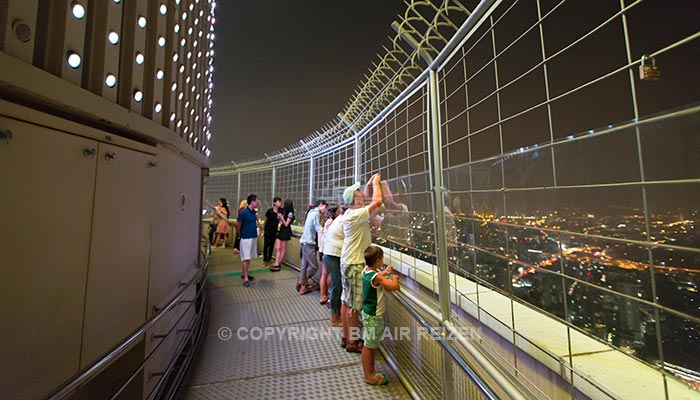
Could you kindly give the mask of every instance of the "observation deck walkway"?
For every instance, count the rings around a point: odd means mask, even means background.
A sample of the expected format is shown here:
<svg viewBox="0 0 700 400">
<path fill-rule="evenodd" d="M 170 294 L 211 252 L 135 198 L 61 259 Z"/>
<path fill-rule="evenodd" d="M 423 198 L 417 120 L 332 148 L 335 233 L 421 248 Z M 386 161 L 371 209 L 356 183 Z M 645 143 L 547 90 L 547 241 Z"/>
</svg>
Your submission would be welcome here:
<svg viewBox="0 0 700 400">
<path fill-rule="evenodd" d="M 241 258 L 228 248 L 212 250 L 208 279 L 209 317 L 206 333 L 178 394 L 178 399 L 254 399 L 258 398 L 351 399 L 360 398 L 383 399 L 410 399 L 409 394 L 378 352 L 377 357 L 377 369 L 387 374 L 389 382 L 386 386 L 370 386 L 363 382 L 360 354 L 348 353 L 340 347 L 340 328 L 330 328 L 330 310 L 319 302 L 318 291 L 300 297 L 295 289 L 298 273 L 285 266 L 280 273 L 270 273 L 259 257 L 251 261 L 250 272 L 255 278 L 248 289 L 241 284 Z"/>
</svg>

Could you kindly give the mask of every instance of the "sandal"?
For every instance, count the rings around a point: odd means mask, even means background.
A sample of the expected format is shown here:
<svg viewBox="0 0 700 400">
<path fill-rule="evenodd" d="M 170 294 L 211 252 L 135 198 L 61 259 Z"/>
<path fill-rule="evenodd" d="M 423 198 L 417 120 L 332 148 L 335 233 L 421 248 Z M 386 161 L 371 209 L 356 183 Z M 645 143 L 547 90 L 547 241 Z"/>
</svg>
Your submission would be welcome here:
<svg viewBox="0 0 700 400">
<path fill-rule="evenodd" d="M 281 270 L 281 266 L 272 266 L 268 269 L 272 272 L 277 272 Z"/>
<path fill-rule="evenodd" d="M 254 277 L 252 275 L 248 274 L 248 277 L 250 281 L 254 280 Z M 241 274 L 241 279 L 245 279 L 244 278 Z"/>
<path fill-rule="evenodd" d="M 354 342 L 356 343 L 347 343 L 346 348 L 346 352 L 353 353 L 361 353 L 364 346 L 362 342 L 358 341 Z"/>
<path fill-rule="evenodd" d="M 311 292 L 312 290 L 307 287 L 309 286 L 302 286 L 299 291 L 299 294 L 302 295 L 306 294 Z"/>
<path fill-rule="evenodd" d="M 383 373 L 375 373 L 374 376 L 378 379 L 373 383 L 366 380 L 365 379 L 365 383 L 372 385 L 385 385 L 388 383 L 388 379 L 386 377 Z"/>
<path fill-rule="evenodd" d="M 325 299 L 321 298 L 319 301 L 320 305 L 324 305 L 329 301 L 329 297 L 325 297 Z"/>
</svg>

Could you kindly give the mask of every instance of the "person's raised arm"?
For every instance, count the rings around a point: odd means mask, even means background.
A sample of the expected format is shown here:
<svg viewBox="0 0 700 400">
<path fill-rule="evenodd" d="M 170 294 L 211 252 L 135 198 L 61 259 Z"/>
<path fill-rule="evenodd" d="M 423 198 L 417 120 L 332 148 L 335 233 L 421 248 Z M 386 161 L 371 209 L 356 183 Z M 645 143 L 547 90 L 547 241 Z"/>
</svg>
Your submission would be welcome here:
<svg viewBox="0 0 700 400">
<path fill-rule="evenodd" d="M 372 187 L 372 183 L 374 176 L 373 174 L 369 179 L 364 189 L 364 196 L 365 198 L 369 198 L 370 196 L 370 188 Z"/>
<path fill-rule="evenodd" d="M 368 210 L 371 215 L 374 211 L 380 207 L 383 201 L 382 190 L 380 185 L 381 177 L 379 173 L 372 175 L 371 181 L 370 179 L 373 189 L 372 200 L 368 207 Z"/>
<path fill-rule="evenodd" d="M 219 209 L 215 207 L 213 210 L 214 213 L 220 218 L 224 220 L 227 220 L 228 218 L 228 216 L 223 214 Z"/>
<path fill-rule="evenodd" d="M 207 200 L 205 200 L 205 203 L 213 209 L 212 214 L 213 215 L 215 215 L 222 219 L 228 219 L 228 217 L 223 215 L 219 210 L 217 206 L 215 206 L 212 204 Z"/>
<path fill-rule="evenodd" d="M 391 280 L 386 277 L 391 274 L 384 271 L 376 274 L 373 280 L 376 286 L 381 286 L 388 290 L 392 291 L 394 290 L 398 290 L 399 286 L 399 275 L 391 275 Z"/>
</svg>

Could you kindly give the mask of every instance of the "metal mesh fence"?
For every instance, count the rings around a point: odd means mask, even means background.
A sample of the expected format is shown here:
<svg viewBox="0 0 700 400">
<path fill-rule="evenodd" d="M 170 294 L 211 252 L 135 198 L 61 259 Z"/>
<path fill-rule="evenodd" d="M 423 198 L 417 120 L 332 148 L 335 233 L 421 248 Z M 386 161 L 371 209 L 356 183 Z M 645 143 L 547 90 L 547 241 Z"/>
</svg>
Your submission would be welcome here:
<svg viewBox="0 0 700 400">
<path fill-rule="evenodd" d="M 318 147 L 298 165 L 314 165 L 306 174 L 283 164 L 249 172 L 242 169 L 241 189 L 270 195 L 272 167 L 277 173 L 276 192 L 284 191 L 280 176 L 294 176 L 295 188 L 312 187 L 312 197 L 339 203 L 343 188 L 358 179 L 363 185 L 374 172 L 382 173 L 384 202 L 373 231 L 375 242 L 398 253 L 402 271 L 439 298 L 449 297 L 455 309 L 448 317 L 457 324 L 488 327 L 495 335 L 482 341 L 486 351 L 542 398 L 576 397 L 577 390 L 588 390 L 588 396 L 614 397 L 619 387 L 635 387 L 625 370 L 642 371 L 654 397 L 686 395 L 687 386 L 700 387 L 700 354 L 695 344 L 700 338 L 700 212 L 697 201 L 700 197 L 699 82 L 697 62 L 700 46 L 694 9 L 680 3 L 670 7 L 659 1 L 584 2 L 538 1 L 481 2 L 489 10 L 460 33 L 458 45 L 448 48 L 436 66 L 437 86 L 423 74 L 393 101 L 383 103 L 380 112 L 367 105 L 363 124 L 348 143 L 329 140 L 328 148 Z M 560 375 L 559 389 L 537 390 L 541 371 L 530 367 L 534 358 Z M 640 78 L 640 61 L 645 54 L 658 60 L 664 72 L 661 81 L 651 82 Z M 438 255 L 445 238 L 451 294 L 438 291 Z M 597 366 L 612 359 L 620 368 L 602 373 Z M 414 58 L 436 56 L 415 51 Z M 445 207 L 440 223 L 434 212 Z M 559 391 L 568 381 L 575 389 Z M 437 101 L 437 112 L 430 112 L 433 99 Z M 440 177 L 444 187 L 435 186 Z"/>
</svg>

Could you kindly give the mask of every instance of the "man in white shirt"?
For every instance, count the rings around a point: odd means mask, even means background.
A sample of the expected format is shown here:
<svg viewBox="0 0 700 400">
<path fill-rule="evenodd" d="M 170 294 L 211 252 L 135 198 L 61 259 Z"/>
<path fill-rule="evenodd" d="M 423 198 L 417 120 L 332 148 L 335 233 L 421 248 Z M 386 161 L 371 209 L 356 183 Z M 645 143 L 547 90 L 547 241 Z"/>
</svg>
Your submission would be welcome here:
<svg viewBox="0 0 700 400">
<path fill-rule="evenodd" d="M 318 200 L 315 207 L 309 211 L 307 215 L 303 232 L 300 242 L 302 249 L 302 255 L 300 271 L 297 286 L 297 290 L 301 296 L 315 289 L 316 285 L 309 284 L 309 280 L 314 276 L 318 269 L 318 256 L 316 248 L 317 244 L 317 236 L 322 227 L 321 222 L 321 215 L 326 211 L 327 202 L 323 200 Z"/>
<path fill-rule="evenodd" d="M 371 244 L 370 219 L 371 214 L 382 204 L 382 192 L 380 184 L 381 179 L 380 174 L 374 174 L 367 183 L 364 192 L 359 190 L 360 184 L 359 182 L 345 189 L 343 195 L 344 201 L 350 205 L 343 218 L 344 240 L 341 258 L 341 279 L 343 288 L 341 298 L 341 318 L 343 325 L 343 341 L 341 345 L 345 344 L 346 351 L 361 353 L 363 344 L 359 341 L 359 314 L 363 306 L 362 293 L 362 271 L 365 265 L 364 254 L 365 249 Z M 370 205 L 364 206 L 365 198 L 369 196 L 370 186 L 373 190 Z"/>
</svg>

